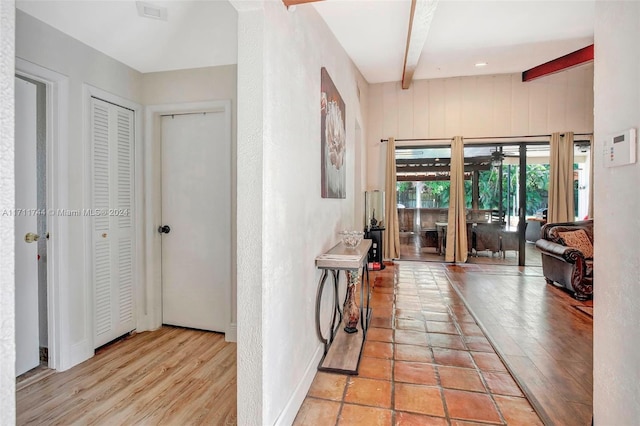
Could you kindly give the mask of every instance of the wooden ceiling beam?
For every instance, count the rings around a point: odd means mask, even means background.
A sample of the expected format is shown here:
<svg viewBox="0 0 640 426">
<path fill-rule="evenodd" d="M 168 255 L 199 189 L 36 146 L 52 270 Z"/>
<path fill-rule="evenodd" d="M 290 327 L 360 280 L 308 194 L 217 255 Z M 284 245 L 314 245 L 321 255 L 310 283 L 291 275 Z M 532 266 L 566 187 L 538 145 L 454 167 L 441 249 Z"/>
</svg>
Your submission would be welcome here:
<svg viewBox="0 0 640 426">
<path fill-rule="evenodd" d="M 522 81 L 527 82 L 541 77 L 559 72 L 594 60 L 594 44 L 583 48 L 558 58 L 525 71 L 522 74 Z"/>
<path fill-rule="evenodd" d="M 412 0 L 405 53 L 402 78 L 402 88 L 406 90 L 410 87 L 416 67 L 417 67 L 421 54 L 425 44 L 431 23 L 437 4 L 438 0 Z"/>
<path fill-rule="evenodd" d="M 282 0 L 284 4 L 287 8 L 301 4 L 316 2 L 324 0 Z"/>
</svg>

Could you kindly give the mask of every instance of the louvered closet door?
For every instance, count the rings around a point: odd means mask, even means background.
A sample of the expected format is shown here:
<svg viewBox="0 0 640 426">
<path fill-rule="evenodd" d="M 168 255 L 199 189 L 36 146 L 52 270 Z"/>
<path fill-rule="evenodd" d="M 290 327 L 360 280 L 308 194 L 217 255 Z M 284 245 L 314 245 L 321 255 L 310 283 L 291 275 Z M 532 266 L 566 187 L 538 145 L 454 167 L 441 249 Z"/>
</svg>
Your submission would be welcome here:
<svg viewBox="0 0 640 426">
<path fill-rule="evenodd" d="M 114 339 L 135 329 L 134 267 L 135 263 L 133 200 L 134 182 L 134 112 L 92 97 L 91 101 L 92 115 L 91 123 L 92 153 L 92 206 L 90 212 L 92 224 L 92 256 L 94 295 L 95 329 L 94 347 L 98 347 Z"/>
</svg>

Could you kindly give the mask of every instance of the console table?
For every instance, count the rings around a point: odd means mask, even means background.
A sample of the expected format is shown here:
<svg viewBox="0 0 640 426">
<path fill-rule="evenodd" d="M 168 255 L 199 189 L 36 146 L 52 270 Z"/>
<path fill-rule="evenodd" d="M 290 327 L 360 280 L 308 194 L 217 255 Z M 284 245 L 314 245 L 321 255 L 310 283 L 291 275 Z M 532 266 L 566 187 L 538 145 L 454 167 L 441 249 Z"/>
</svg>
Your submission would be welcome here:
<svg viewBox="0 0 640 426">
<path fill-rule="evenodd" d="M 317 292 L 316 303 L 316 331 L 319 339 L 324 345 L 324 354 L 318 367 L 319 370 L 347 374 L 357 374 L 362 351 L 366 338 L 366 334 L 371 317 L 371 310 L 369 306 L 370 296 L 370 287 L 367 263 L 367 256 L 373 241 L 364 238 L 359 245 L 354 248 L 348 248 L 341 242 L 325 253 L 316 257 L 315 262 L 317 268 L 322 270 Z M 329 336 L 325 337 L 322 331 L 320 320 L 321 300 L 328 275 L 332 275 L 334 293 Z M 360 317 L 353 319 L 354 315 L 350 315 L 351 323 L 342 325 L 344 313 L 340 306 L 338 289 L 339 285 L 340 271 L 345 271 L 347 279 L 347 289 L 345 297 L 344 306 L 352 306 L 356 303 L 355 294 L 360 283 L 360 305 L 355 313 Z M 360 271 L 362 271 L 362 282 L 360 282 Z"/>
</svg>

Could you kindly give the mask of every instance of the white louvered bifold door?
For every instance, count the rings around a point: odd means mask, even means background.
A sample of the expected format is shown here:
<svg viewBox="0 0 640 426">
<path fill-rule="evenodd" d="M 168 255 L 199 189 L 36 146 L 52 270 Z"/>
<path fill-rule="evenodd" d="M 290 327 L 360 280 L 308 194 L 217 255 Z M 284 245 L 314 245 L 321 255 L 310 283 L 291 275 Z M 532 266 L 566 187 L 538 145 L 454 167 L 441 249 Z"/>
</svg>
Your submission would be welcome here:
<svg viewBox="0 0 640 426">
<path fill-rule="evenodd" d="M 92 234 L 92 254 L 95 324 L 94 347 L 98 347 L 114 339 L 135 329 L 134 267 L 135 263 L 133 200 L 134 180 L 134 112 L 92 97 L 91 102 L 91 135 L 92 157 L 91 209 L 86 213 L 90 215 Z"/>
</svg>

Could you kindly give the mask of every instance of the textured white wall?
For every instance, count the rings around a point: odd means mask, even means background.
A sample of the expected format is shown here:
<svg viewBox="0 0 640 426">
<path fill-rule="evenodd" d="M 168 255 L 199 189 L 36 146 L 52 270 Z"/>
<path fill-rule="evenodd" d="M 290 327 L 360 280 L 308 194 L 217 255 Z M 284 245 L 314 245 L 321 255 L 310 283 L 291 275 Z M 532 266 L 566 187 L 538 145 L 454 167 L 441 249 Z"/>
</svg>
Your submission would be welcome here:
<svg viewBox="0 0 640 426">
<path fill-rule="evenodd" d="M 148 105 L 155 105 L 218 100 L 231 100 L 231 173 L 231 196 L 232 200 L 231 211 L 232 222 L 231 229 L 232 240 L 231 245 L 232 259 L 231 272 L 232 282 L 231 319 L 232 323 L 237 323 L 236 302 L 236 224 L 237 209 L 236 205 L 237 149 L 236 143 L 237 113 L 237 65 L 232 65 L 164 72 L 142 74 L 142 87 L 143 104 Z"/>
<path fill-rule="evenodd" d="M 278 417 L 290 415 L 282 412 L 296 391 L 305 394 L 307 389 L 297 389 L 308 371 L 315 372 L 320 345 L 315 332 L 315 299 L 320 272 L 314 266 L 314 258 L 339 242 L 338 231 L 354 227 L 355 178 L 355 138 L 356 120 L 365 128 L 366 122 L 361 105 L 366 105 L 367 85 L 337 40 L 313 7 L 301 6 L 290 12 L 280 2 L 265 2 L 264 102 L 263 239 L 263 299 L 264 425 L 293 420 Z M 321 66 L 326 68 L 345 103 L 347 146 L 346 163 L 347 199 L 321 199 L 320 140 L 320 108 Z M 301 399 L 293 409 L 297 412 Z M 362 102 L 358 98 L 358 86 Z"/>
<path fill-rule="evenodd" d="M 238 86 L 237 173 L 237 208 L 240 213 L 237 218 L 237 284 L 238 314 L 237 367 L 237 389 L 238 425 L 266 425 L 263 411 L 265 395 L 263 374 L 264 370 L 263 349 L 263 260 L 263 175 L 264 171 L 263 154 L 263 94 L 264 16 L 261 2 L 247 2 L 240 0 L 233 0 L 232 4 L 238 9 Z"/>
<path fill-rule="evenodd" d="M 15 286 L 14 275 L 14 217 L 0 217 L 0 425 L 15 425 L 15 353 L 14 290 Z M 14 17 L 15 5 L 13 1 L 0 1 L 0 209 L 14 209 L 14 68 L 15 58 L 14 47 L 15 21 Z"/>
<path fill-rule="evenodd" d="M 355 137 L 355 149 L 356 157 L 354 187 L 354 229 L 365 229 L 365 214 L 364 195 L 367 182 L 367 162 L 366 143 L 364 139 L 364 132 L 357 122 Z M 362 111 L 364 116 L 366 117 L 366 112 L 363 107 Z"/>
<path fill-rule="evenodd" d="M 356 119 L 366 129 L 366 114 L 358 99 L 358 86 L 365 106 L 367 85 L 329 29 L 312 7 L 304 6 L 288 12 L 281 2 L 253 2 L 233 1 L 239 11 L 238 64 L 238 310 L 238 424 L 291 424 L 305 394 L 319 362 L 320 344 L 315 334 L 315 299 L 319 274 L 314 265 L 314 258 L 338 242 L 337 231 L 354 226 L 355 138 Z M 327 68 L 346 105 L 347 159 L 347 199 L 322 199 L 320 195 L 320 71 L 323 66 Z"/>
<path fill-rule="evenodd" d="M 508 74 L 424 80 L 415 80 L 408 90 L 401 90 L 400 82 L 371 85 L 369 97 L 369 123 L 367 140 L 368 170 L 368 189 L 383 189 L 386 146 L 378 141 L 391 136 L 398 138 L 450 138 L 457 135 L 466 137 L 499 136 L 515 136 L 545 134 L 557 131 L 593 132 L 593 65 L 588 64 L 526 83 L 521 82 L 521 74 Z"/>
<path fill-rule="evenodd" d="M 85 172 L 86 151 L 83 116 L 83 83 L 87 83 L 106 91 L 138 103 L 142 102 L 142 74 L 62 33 L 21 11 L 16 11 L 16 56 L 46 68 L 67 76 L 69 80 L 68 154 L 67 160 L 69 180 L 68 197 L 69 205 L 58 208 L 81 209 L 90 207 L 89 200 L 85 199 L 85 186 L 90 181 Z M 90 288 L 85 273 L 88 261 L 85 250 L 84 217 L 68 217 L 68 228 L 70 232 L 68 236 L 60 236 L 68 246 L 68 257 L 66 266 L 69 271 L 68 293 L 60 295 L 67 300 L 59 302 L 64 306 L 68 306 L 61 334 L 64 338 L 62 352 L 64 367 L 68 367 L 89 357 L 93 352 L 90 323 L 94 320 L 89 316 L 91 301 L 89 297 Z"/>
<path fill-rule="evenodd" d="M 640 163 L 616 168 L 603 168 L 604 141 L 608 134 L 633 127 L 640 130 L 640 50 L 637 43 L 640 38 L 640 2 L 596 2 L 595 39 L 595 177 L 594 198 L 595 216 L 594 355 L 594 417 L 596 425 L 637 425 L 640 418 L 640 323 L 640 256 L 638 252 L 640 237 L 640 192 Z"/>
</svg>

